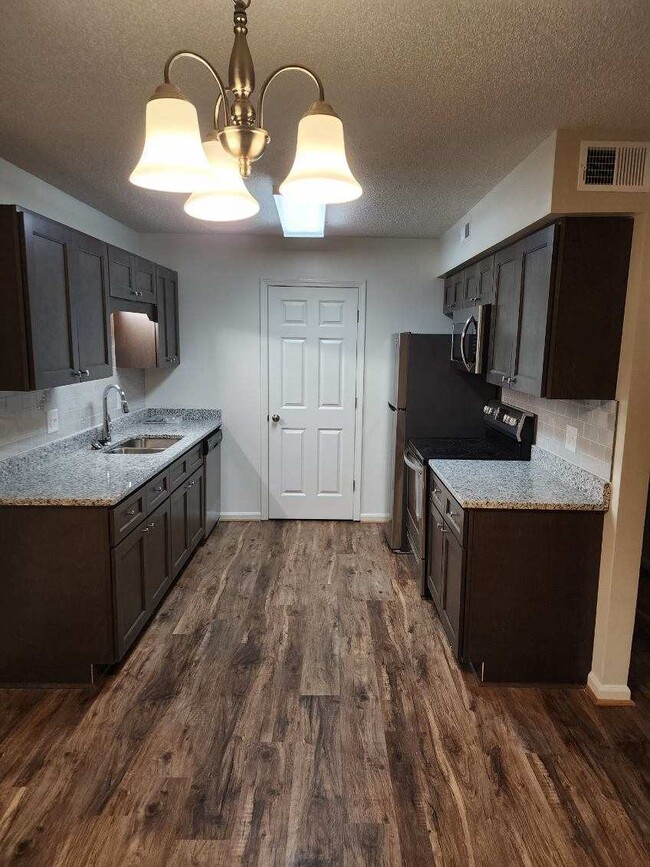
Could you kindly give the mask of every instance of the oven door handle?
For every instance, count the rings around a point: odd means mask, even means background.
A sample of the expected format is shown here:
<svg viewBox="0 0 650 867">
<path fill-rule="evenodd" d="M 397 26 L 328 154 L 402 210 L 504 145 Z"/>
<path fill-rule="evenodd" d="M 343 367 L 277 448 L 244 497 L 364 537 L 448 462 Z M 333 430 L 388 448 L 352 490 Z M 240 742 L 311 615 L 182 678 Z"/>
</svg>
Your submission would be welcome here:
<svg viewBox="0 0 650 867">
<path fill-rule="evenodd" d="M 419 482 L 416 488 L 415 497 L 416 519 L 421 522 L 422 516 L 422 508 L 423 496 L 421 478 L 424 472 L 424 468 L 422 464 L 416 463 L 409 459 L 405 451 L 404 456 L 404 462 L 406 466 L 417 474 L 419 478 Z"/>
<path fill-rule="evenodd" d="M 474 316 L 470 316 L 465 323 L 462 330 L 460 338 L 460 352 L 463 363 L 467 371 L 470 372 L 472 368 L 472 365 L 468 363 L 465 353 L 464 344 L 467 334 L 467 332 L 472 322 L 476 323 Z"/>
<path fill-rule="evenodd" d="M 404 453 L 404 463 L 412 470 L 420 475 L 422 474 L 424 468 L 421 464 L 415 463 L 409 459 L 406 453 Z"/>
</svg>

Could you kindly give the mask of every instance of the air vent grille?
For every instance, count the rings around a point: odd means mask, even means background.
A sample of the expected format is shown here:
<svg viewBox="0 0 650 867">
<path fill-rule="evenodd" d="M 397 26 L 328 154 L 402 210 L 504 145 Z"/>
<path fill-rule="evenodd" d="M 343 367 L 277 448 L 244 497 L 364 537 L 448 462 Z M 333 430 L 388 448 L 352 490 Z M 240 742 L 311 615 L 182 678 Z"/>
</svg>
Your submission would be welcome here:
<svg viewBox="0 0 650 867">
<path fill-rule="evenodd" d="M 582 142 L 581 146 L 578 190 L 633 192 L 641 192 L 650 190 L 650 159 L 648 153 L 650 147 L 649 143 L 623 142 Z"/>
</svg>

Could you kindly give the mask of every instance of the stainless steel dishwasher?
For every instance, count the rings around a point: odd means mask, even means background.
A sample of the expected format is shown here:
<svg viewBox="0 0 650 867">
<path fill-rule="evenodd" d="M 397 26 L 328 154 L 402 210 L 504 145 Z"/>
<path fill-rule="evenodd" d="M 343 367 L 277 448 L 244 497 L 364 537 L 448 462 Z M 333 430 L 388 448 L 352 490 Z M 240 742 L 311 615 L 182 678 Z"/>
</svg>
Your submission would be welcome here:
<svg viewBox="0 0 650 867">
<path fill-rule="evenodd" d="M 222 430 L 220 428 L 204 441 L 205 467 L 205 484 L 206 518 L 205 539 L 208 537 L 220 519 L 221 501 L 221 454 Z"/>
</svg>

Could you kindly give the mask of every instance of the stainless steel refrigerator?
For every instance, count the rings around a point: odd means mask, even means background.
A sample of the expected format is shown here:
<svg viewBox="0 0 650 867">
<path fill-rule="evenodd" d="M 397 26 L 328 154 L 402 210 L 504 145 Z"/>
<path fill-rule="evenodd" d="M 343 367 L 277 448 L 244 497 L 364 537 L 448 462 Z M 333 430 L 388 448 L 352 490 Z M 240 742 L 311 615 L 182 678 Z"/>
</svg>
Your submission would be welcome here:
<svg viewBox="0 0 650 867">
<path fill-rule="evenodd" d="M 496 389 L 481 377 L 458 370 L 451 363 L 451 335 L 406 333 L 393 334 L 393 384 L 388 406 L 391 417 L 392 440 L 391 455 L 391 517 L 384 527 L 389 546 L 396 551 L 406 551 L 404 467 L 404 452 L 408 439 L 416 437 L 480 437 L 483 433 L 483 419 L 482 408 L 489 399 L 496 396 Z"/>
</svg>

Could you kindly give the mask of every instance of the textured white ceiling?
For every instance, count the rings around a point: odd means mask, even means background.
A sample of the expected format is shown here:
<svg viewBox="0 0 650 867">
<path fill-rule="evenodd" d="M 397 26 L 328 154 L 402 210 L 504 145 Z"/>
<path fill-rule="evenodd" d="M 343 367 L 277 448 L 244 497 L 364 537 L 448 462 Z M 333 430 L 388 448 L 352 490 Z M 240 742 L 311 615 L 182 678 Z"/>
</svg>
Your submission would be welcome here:
<svg viewBox="0 0 650 867">
<path fill-rule="evenodd" d="M 457 219 L 555 128 L 591 126 L 650 133 L 650 0 L 365 0 L 253 0 L 249 13 L 249 39 L 260 83 L 273 68 L 291 61 L 312 66 L 324 79 L 326 96 L 344 120 L 350 163 L 366 194 L 356 203 L 328 208 L 328 235 L 436 237 Z M 259 216 L 231 228 L 200 223 L 182 213 L 183 197 L 133 188 L 126 179 L 141 149 L 145 101 L 162 78 L 162 65 L 169 54 L 184 47 L 206 54 L 225 75 L 232 39 L 232 2 L 225 0 L 3 0 L 0 21 L 0 155 L 140 231 L 280 232 L 271 191 L 287 172 L 293 156 L 297 120 L 315 94 L 307 79 L 281 80 L 269 91 L 267 125 L 273 139 L 264 159 L 256 164 L 250 188 L 263 204 Z M 207 70 L 180 60 L 173 78 L 197 105 L 204 129 L 209 125 L 213 93 Z"/>
</svg>

